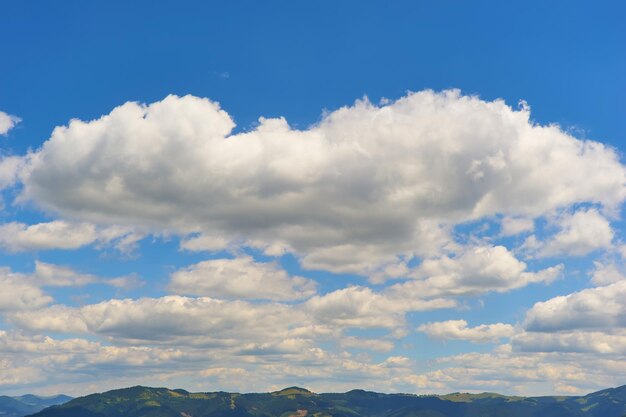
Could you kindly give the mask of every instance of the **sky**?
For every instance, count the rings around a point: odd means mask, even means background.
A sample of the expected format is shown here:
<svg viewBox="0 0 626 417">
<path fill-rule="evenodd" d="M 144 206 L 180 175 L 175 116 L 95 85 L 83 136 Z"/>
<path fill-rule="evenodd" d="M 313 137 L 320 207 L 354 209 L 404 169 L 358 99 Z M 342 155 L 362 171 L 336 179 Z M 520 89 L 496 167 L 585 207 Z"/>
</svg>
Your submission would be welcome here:
<svg viewBox="0 0 626 417">
<path fill-rule="evenodd" d="M 140 384 L 203 391 L 261 392 L 296 385 L 320 392 L 366 389 L 382 392 L 432 393 L 492 391 L 518 395 L 580 394 L 626 383 L 626 251 L 624 213 L 626 194 L 626 52 L 623 2 L 367 1 L 235 1 L 0 2 L 0 394 L 84 394 Z"/>
</svg>

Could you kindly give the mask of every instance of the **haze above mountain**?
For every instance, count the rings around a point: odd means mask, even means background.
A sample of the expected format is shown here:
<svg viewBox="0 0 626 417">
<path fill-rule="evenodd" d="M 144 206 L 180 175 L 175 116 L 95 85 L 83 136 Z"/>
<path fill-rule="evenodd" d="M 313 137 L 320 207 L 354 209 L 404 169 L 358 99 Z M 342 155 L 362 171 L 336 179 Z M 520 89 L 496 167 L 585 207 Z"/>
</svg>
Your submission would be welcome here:
<svg viewBox="0 0 626 417">
<path fill-rule="evenodd" d="M 48 407 L 65 403 L 71 400 L 73 398 L 65 395 L 45 396 L 40 396 L 29 394 L 19 396 L 0 396 L 0 417 L 20 417 L 35 413 Z"/>
</svg>

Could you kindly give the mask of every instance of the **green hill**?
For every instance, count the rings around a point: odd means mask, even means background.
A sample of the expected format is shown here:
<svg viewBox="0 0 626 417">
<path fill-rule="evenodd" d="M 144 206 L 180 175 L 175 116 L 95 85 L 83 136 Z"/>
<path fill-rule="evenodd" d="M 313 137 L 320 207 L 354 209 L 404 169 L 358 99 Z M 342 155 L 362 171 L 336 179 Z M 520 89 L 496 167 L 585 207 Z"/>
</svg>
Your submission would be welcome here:
<svg viewBox="0 0 626 417">
<path fill-rule="evenodd" d="M 34 415 L 34 417 L 271 417 L 355 417 L 359 416 L 372 417 L 622 417 L 626 412 L 626 386 L 601 391 L 578 397 L 513 397 L 490 393 L 477 394 L 457 393 L 439 396 L 431 395 L 387 394 L 358 390 L 342 393 L 317 394 L 302 388 L 292 387 L 270 393 L 259 393 L 245 394 L 221 392 L 201 393 L 190 393 L 184 390 L 173 390 L 165 388 L 151 388 L 138 386 L 77 398 L 62 405 L 50 407 Z"/>
</svg>

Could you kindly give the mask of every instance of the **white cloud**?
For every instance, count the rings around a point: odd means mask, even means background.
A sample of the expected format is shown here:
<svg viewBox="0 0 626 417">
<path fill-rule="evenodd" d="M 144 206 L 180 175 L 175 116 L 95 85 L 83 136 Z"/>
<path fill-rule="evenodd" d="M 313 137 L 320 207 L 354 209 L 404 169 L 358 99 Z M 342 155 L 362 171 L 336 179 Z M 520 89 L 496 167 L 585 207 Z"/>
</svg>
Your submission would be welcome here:
<svg viewBox="0 0 626 417">
<path fill-rule="evenodd" d="M 404 324 L 404 314 L 409 311 L 421 311 L 452 307 L 456 304 L 453 300 L 437 299 L 428 300 L 421 298 L 413 298 L 409 296 L 397 294 L 377 293 L 367 287 L 352 286 L 319 296 L 314 296 L 305 303 L 305 309 L 323 323 L 341 327 L 380 328 L 400 329 Z"/>
<path fill-rule="evenodd" d="M 511 236 L 518 235 L 525 232 L 532 232 L 534 229 L 534 222 L 532 219 L 524 218 L 508 217 L 504 217 L 501 222 L 501 236 Z"/>
<path fill-rule="evenodd" d="M 226 298 L 263 299 L 280 301 L 293 300 L 305 298 L 315 294 L 316 282 L 297 276 L 291 276 L 275 263 L 265 263 L 255 262 L 251 256 L 240 256 L 233 259 L 217 259 L 204 261 L 183 269 L 179 270 L 172 274 L 169 289 L 176 294 L 208 296 L 215 298 Z"/>
<path fill-rule="evenodd" d="M 524 324 L 526 331 L 513 337 L 513 346 L 520 351 L 539 352 L 588 352 L 607 355 L 626 355 L 626 279 L 605 286 L 587 289 L 564 296 L 559 296 L 544 302 L 537 303 L 528 311 Z"/>
<path fill-rule="evenodd" d="M 585 201 L 615 209 L 626 197 L 626 175 L 615 151 L 599 143 L 577 140 L 554 126 L 537 126 L 529 121 L 529 109 L 515 111 L 500 101 L 488 102 L 451 91 L 436 93 L 424 90 L 379 107 L 364 100 L 330 113 L 316 125 L 304 130 L 292 130 L 283 119 L 261 119 L 257 129 L 231 136 L 234 123 L 228 114 L 207 99 L 171 96 L 148 106 L 128 102 L 99 119 L 88 122 L 74 120 L 66 127 L 57 127 L 41 149 L 29 155 L 26 168 L 21 171 L 24 190 L 22 197 L 67 216 L 98 224 L 138 225 L 144 228 L 173 231 L 181 234 L 206 232 L 212 238 L 211 250 L 220 245 L 253 242 L 272 249 L 279 246 L 300 255 L 304 267 L 368 274 L 383 265 L 418 256 L 432 256 L 449 241 L 448 230 L 459 222 L 499 214 L 515 217 L 533 218 Z"/>
<path fill-rule="evenodd" d="M 108 279 L 101 280 L 101 282 L 116 288 L 123 290 L 129 290 L 139 288 L 145 285 L 145 282 L 138 276 L 134 274 L 127 275 Z"/>
<path fill-rule="evenodd" d="M 418 330 L 425 333 L 431 338 L 443 340 L 466 340 L 477 343 L 497 342 L 498 340 L 511 337 L 514 333 L 514 327 L 509 324 L 500 323 L 490 324 L 484 324 L 474 327 L 468 327 L 467 321 L 463 320 L 450 320 L 448 321 L 427 323 L 419 326 Z"/>
<path fill-rule="evenodd" d="M 5 135 L 17 124 L 22 120 L 15 116 L 7 114 L 7 113 L 0 111 L 0 135 Z"/>
<path fill-rule="evenodd" d="M 53 301 L 51 297 L 45 294 L 39 287 L 32 284 L 25 280 L 23 275 L 14 273 L 6 268 L 0 268 L 0 312 L 10 312 L 20 310 L 30 310 L 45 306 Z"/>
<path fill-rule="evenodd" d="M 32 281 L 40 286 L 58 286 L 62 287 L 67 286 L 82 286 L 100 281 L 96 276 L 85 274 L 81 274 L 68 267 L 50 264 L 39 261 L 35 261 L 35 271 L 30 277 Z"/>
<path fill-rule="evenodd" d="M 405 283 L 397 284 L 391 287 L 389 291 L 401 294 L 411 294 L 416 297 L 447 296 L 456 296 L 477 294 L 491 292 L 505 292 L 525 286 L 531 283 L 548 283 L 559 277 L 563 268 L 561 265 L 544 269 L 537 272 L 528 272 L 526 263 L 519 260 L 506 248 L 502 246 L 468 246 L 462 248 L 455 257 L 444 256 L 439 258 L 427 259 L 415 268 L 411 274 L 414 279 Z"/>
<path fill-rule="evenodd" d="M 626 329 L 612 330 L 609 333 L 596 331 L 569 331 L 553 333 L 525 332 L 515 336 L 513 340 L 513 344 L 518 351 L 531 352 L 576 352 L 591 353 L 603 355 L 626 355 Z"/>
<path fill-rule="evenodd" d="M 595 261 L 594 264 L 595 268 L 592 272 L 592 282 L 596 285 L 600 286 L 604 285 L 608 285 L 622 281 L 626 279 L 626 277 L 618 266 L 613 263 L 604 263 L 599 261 Z"/>
<path fill-rule="evenodd" d="M 614 329 L 626 327 L 626 281 L 622 281 L 606 286 L 587 289 L 565 296 L 559 296 L 544 302 L 537 303 L 528 311 L 524 325 L 528 331 L 552 332 L 565 330 L 582 329 L 591 330 Z"/>
<path fill-rule="evenodd" d="M 516 392 L 525 395 L 544 395 L 546 391 L 571 395 L 574 388 L 578 394 L 586 393 L 610 386 L 617 386 L 621 383 L 626 367 L 623 357 L 603 358 L 595 354 L 567 353 L 527 353 L 511 350 L 507 344 L 503 348 L 489 353 L 465 353 L 453 356 L 439 358 L 437 361 L 441 369 L 425 374 L 430 380 L 443 382 L 449 389 L 458 391 L 470 386 L 482 391 Z"/>
<path fill-rule="evenodd" d="M 0 190 L 12 186 L 16 182 L 19 171 L 22 167 L 23 161 L 24 163 L 24 158 L 15 156 L 0 156 Z"/>
<path fill-rule="evenodd" d="M 273 346 L 297 339 L 314 340 L 339 337 L 344 329 L 352 327 L 389 329 L 396 335 L 403 335 L 404 314 L 409 311 L 429 310 L 454 306 L 454 301 L 440 299 L 428 300 L 392 299 L 362 287 L 352 287 L 320 296 L 315 296 L 301 304 L 255 303 L 237 300 L 229 301 L 205 297 L 193 298 L 178 296 L 168 296 L 159 298 L 115 299 L 80 307 L 57 305 L 37 310 L 11 312 L 6 319 L 20 328 L 32 331 L 98 335 L 124 341 L 129 340 L 138 340 L 179 345 L 240 346 L 249 350 L 258 350 L 260 346 Z"/>
<path fill-rule="evenodd" d="M 132 228 L 125 228 L 116 226 L 101 228 L 89 223 L 79 223 L 57 220 L 49 222 L 45 222 L 29 225 L 23 223 L 15 222 L 0 224 L 0 246 L 11 252 L 35 251 L 57 249 L 77 249 L 84 246 L 97 243 L 102 247 L 107 246 L 112 246 L 121 251 L 127 253 L 132 250 L 135 243 L 144 236 L 133 232 Z"/>
<path fill-rule="evenodd" d="M 97 235 L 95 226 L 83 223 L 77 224 L 73 224 L 62 221 L 52 221 L 52 222 L 29 225 L 21 223 L 13 222 L 0 225 L 0 245 L 6 249 L 15 252 L 33 250 L 64 249 L 76 249 L 82 246 L 92 243 L 96 239 Z"/>
<path fill-rule="evenodd" d="M 351 348 L 371 350 L 381 352 L 389 352 L 396 346 L 392 341 L 383 339 L 375 339 L 361 338 L 350 336 L 344 336 L 339 339 L 339 344 L 342 349 Z"/>
<path fill-rule="evenodd" d="M 558 222 L 560 228 L 559 232 L 544 242 L 538 242 L 538 255 L 543 257 L 558 256 L 562 255 L 571 256 L 584 256 L 595 250 L 606 249 L 611 248 L 614 233 L 608 220 L 595 209 L 589 209 L 585 210 L 580 210 L 572 214 L 568 214 L 561 217 Z"/>
<path fill-rule="evenodd" d="M 227 301 L 208 298 L 191 298 L 176 296 L 167 296 L 162 298 L 122 299 L 114 299 L 77 308 L 57 305 L 41 310 L 22 311 L 7 315 L 9 319 L 23 328 L 36 331 L 59 332 L 83 334 L 95 334 L 123 339 L 174 342 L 183 344 L 190 343 L 189 337 L 201 343 L 215 344 L 234 343 L 240 344 L 249 341 L 262 342 L 270 340 L 284 340 L 294 324 L 308 324 L 307 318 L 298 310 L 286 305 L 276 304 L 254 304 L 242 301 Z"/>
</svg>

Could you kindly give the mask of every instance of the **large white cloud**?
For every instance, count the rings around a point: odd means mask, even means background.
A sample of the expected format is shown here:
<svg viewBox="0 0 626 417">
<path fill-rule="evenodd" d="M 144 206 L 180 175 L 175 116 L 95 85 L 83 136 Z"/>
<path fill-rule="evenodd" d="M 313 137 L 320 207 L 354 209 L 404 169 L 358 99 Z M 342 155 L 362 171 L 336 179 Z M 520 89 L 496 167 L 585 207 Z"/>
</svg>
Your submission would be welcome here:
<svg viewBox="0 0 626 417">
<path fill-rule="evenodd" d="M 559 296 L 546 301 L 535 304 L 527 313 L 525 324 L 525 328 L 530 331 L 552 332 L 565 330 L 580 329 L 596 330 L 626 328 L 626 281 L 622 281 L 606 286 L 587 289 L 565 296 Z"/>
<path fill-rule="evenodd" d="M 278 300 L 292 300 L 304 298 L 315 294 L 315 282 L 298 276 L 292 277 L 284 270 L 274 263 L 265 263 L 255 262 L 253 258 L 248 256 L 241 256 L 234 259 L 217 259 L 204 261 L 186 268 L 179 270 L 172 274 L 169 289 L 178 294 L 208 296 L 215 298 L 234 298 Z"/>
<path fill-rule="evenodd" d="M 544 302 L 536 303 L 527 313 L 524 325 L 526 331 L 513 337 L 513 346 L 519 351 L 542 352 L 588 352 L 607 355 L 626 355 L 626 281 L 620 280 L 607 286 L 586 289 L 564 296 L 558 296 Z"/>
<path fill-rule="evenodd" d="M 171 342 L 184 344 L 190 343 L 189 337 L 199 343 L 216 344 L 238 344 L 246 342 L 261 342 L 284 340 L 296 325 L 306 326 L 310 322 L 301 312 L 287 305 L 279 304 L 257 304 L 241 301 L 231 301 L 219 300 L 206 297 L 194 298 L 175 296 L 168 296 L 160 298 L 122 299 L 113 299 L 80 307 L 71 307 L 60 305 L 55 305 L 45 309 L 15 312 L 7 317 L 22 328 L 38 331 L 84 334 L 94 334 L 121 339 Z"/>
<path fill-rule="evenodd" d="M 351 287 L 312 298 L 301 304 L 257 303 L 238 300 L 223 300 L 206 297 L 195 298 L 179 296 L 167 296 L 158 298 L 124 299 L 113 299 L 80 307 L 56 305 L 45 308 L 10 312 L 7 316 L 9 321 L 20 328 L 32 331 L 98 335 L 124 341 L 135 340 L 184 345 L 213 345 L 217 346 L 250 344 L 254 346 L 272 346 L 276 344 L 284 344 L 286 340 L 305 339 L 315 340 L 332 336 L 338 337 L 344 329 L 352 327 L 371 328 L 382 328 L 401 333 L 405 324 L 404 315 L 410 311 L 429 310 L 454 306 L 454 301 L 442 299 L 425 300 L 405 298 L 392 298 L 363 287 Z"/>
<path fill-rule="evenodd" d="M 149 106 L 128 102 L 99 119 L 87 122 L 74 120 L 66 127 L 58 127 L 41 149 L 31 154 L 21 175 L 24 187 L 23 197 L 64 215 L 96 223 L 132 224 L 184 233 L 208 232 L 213 250 L 219 241 L 290 250 L 300 255 L 304 266 L 344 272 L 370 273 L 382 265 L 403 258 L 434 254 L 447 242 L 450 225 L 499 213 L 530 218 L 581 202 L 591 202 L 613 208 L 624 201 L 626 173 L 613 150 L 597 142 L 577 140 L 554 126 L 538 126 L 530 121 L 528 109 L 514 110 L 501 101 L 488 102 L 451 91 L 436 93 L 424 90 L 380 107 L 363 100 L 325 115 L 321 122 L 305 130 L 292 130 L 284 119 L 261 119 L 258 127 L 248 132 L 231 135 L 234 123 L 228 114 L 206 98 L 170 96 Z"/>
</svg>

